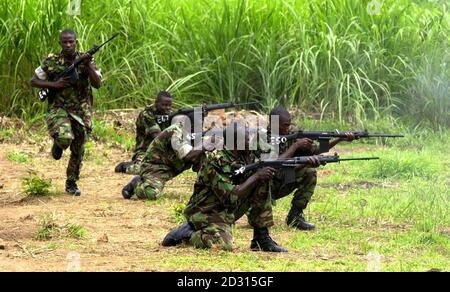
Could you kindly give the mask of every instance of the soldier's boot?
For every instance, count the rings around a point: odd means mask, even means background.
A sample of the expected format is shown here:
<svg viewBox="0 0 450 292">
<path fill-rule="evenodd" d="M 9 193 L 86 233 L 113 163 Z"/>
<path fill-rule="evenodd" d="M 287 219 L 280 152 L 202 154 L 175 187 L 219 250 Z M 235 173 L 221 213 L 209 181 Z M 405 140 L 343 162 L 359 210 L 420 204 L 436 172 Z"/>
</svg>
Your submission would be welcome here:
<svg viewBox="0 0 450 292">
<path fill-rule="evenodd" d="M 52 157 L 56 160 L 62 159 L 61 158 L 63 153 L 63 149 L 57 145 L 57 144 L 54 140 L 53 145 L 51 151 Z"/>
<path fill-rule="evenodd" d="M 306 220 L 304 217 L 303 210 L 304 209 L 292 206 L 287 216 L 286 221 L 287 225 L 291 227 L 293 227 L 300 230 L 313 230 L 315 229 L 315 225 L 308 222 Z"/>
<path fill-rule="evenodd" d="M 118 173 L 125 173 L 128 166 L 132 164 L 132 162 L 122 162 L 118 164 L 115 168 L 115 172 Z"/>
<path fill-rule="evenodd" d="M 65 188 L 66 192 L 70 194 L 71 195 L 76 196 L 80 196 L 81 194 L 81 192 L 78 187 L 76 183 L 76 181 L 72 180 L 66 180 L 66 184 Z"/>
<path fill-rule="evenodd" d="M 137 186 L 140 182 L 141 181 L 141 177 L 139 176 L 135 176 L 122 190 L 122 195 L 124 199 L 131 199 L 131 198 L 134 194 L 135 190 Z"/>
<path fill-rule="evenodd" d="M 277 244 L 269 235 L 268 229 L 266 228 L 254 228 L 254 237 L 252 241 L 251 242 L 251 247 L 250 245 L 251 250 L 256 251 L 278 252 L 287 252 L 289 251 L 285 248 Z"/>
<path fill-rule="evenodd" d="M 179 244 L 184 240 L 188 241 L 191 237 L 194 231 L 194 230 L 190 223 L 189 222 L 185 222 L 177 228 L 170 231 L 165 237 L 162 242 L 162 246 L 175 246 Z"/>
</svg>

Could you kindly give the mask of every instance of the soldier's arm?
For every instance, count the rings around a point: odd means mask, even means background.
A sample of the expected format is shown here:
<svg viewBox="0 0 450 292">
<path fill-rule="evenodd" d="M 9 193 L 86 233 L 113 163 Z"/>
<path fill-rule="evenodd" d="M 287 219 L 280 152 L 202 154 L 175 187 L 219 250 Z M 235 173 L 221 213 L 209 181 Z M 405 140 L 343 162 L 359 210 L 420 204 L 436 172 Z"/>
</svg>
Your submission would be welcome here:
<svg viewBox="0 0 450 292">
<path fill-rule="evenodd" d="M 62 78 L 56 81 L 51 81 L 43 80 L 39 79 L 37 75 L 35 74 L 31 80 L 30 83 L 31 87 L 42 88 L 61 89 L 67 87 L 70 83 L 70 82 L 69 78 Z"/>
<path fill-rule="evenodd" d="M 345 141 L 350 142 L 354 140 L 355 138 L 355 136 L 350 132 L 345 132 L 346 138 L 339 138 L 334 140 L 329 143 L 329 147 L 330 149 L 337 145 L 339 143 Z M 320 154 L 323 153 L 317 150 L 318 153 L 316 154 Z"/>
<path fill-rule="evenodd" d="M 136 128 L 140 127 L 145 130 L 144 131 L 144 135 L 148 138 L 154 139 L 162 132 L 160 126 L 155 122 L 155 118 L 153 115 L 149 115 L 145 110 L 138 116 L 138 118 L 136 122 Z"/>
<path fill-rule="evenodd" d="M 40 88 L 61 89 L 67 87 L 70 83 L 69 77 L 65 78 L 60 78 L 59 80 L 53 81 L 49 81 L 48 78 L 48 67 L 49 58 L 47 58 L 41 63 L 43 64 L 35 69 L 35 73 L 31 80 L 30 81 L 30 85 L 33 87 Z"/>
<path fill-rule="evenodd" d="M 204 149 L 194 149 L 189 140 L 185 139 L 183 132 L 181 128 L 173 128 L 173 134 L 171 138 L 171 144 L 172 148 L 176 153 L 179 159 L 190 162 L 197 161 L 204 152 Z"/>
<path fill-rule="evenodd" d="M 270 167 L 267 167 L 260 169 L 246 180 L 245 182 L 239 185 L 235 188 L 235 194 L 241 199 L 243 199 L 249 195 L 258 184 L 269 181 L 274 176 L 276 172 L 274 168 Z"/>
<path fill-rule="evenodd" d="M 102 77 L 99 70 L 96 65 L 96 64 L 91 55 L 86 53 L 87 54 L 84 54 L 80 57 L 83 61 L 87 68 L 89 79 L 92 86 L 97 89 L 101 87 L 101 77 Z"/>
<path fill-rule="evenodd" d="M 201 176 L 205 178 L 206 182 L 205 183 L 210 185 L 212 190 L 225 207 L 235 207 L 236 203 L 249 195 L 259 183 L 269 180 L 275 174 L 275 170 L 272 168 L 265 168 L 261 169 L 251 176 L 244 182 L 237 186 L 233 184 L 232 179 L 233 172 L 231 165 L 221 165 L 220 161 L 210 160 L 207 159 L 199 173 L 199 177 Z"/>
</svg>

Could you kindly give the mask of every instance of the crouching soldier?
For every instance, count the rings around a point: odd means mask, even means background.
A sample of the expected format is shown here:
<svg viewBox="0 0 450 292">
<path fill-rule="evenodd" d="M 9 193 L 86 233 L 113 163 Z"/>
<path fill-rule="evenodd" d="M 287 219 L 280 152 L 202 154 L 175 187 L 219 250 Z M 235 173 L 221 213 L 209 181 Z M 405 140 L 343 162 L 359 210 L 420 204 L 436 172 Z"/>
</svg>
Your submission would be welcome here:
<svg viewBox="0 0 450 292">
<path fill-rule="evenodd" d="M 171 123 L 167 117 L 170 115 L 172 107 L 172 102 L 173 98 L 168 91 L 160 91 L 157 96 L 154 104 L 145 108 L 138 116 L 136 123 L 136 143 L 134 153 L 132 157 L 132 161 L 120 162 L 115 168 L 115 172 L 121 173 L 134 174 L 136 175 L 140 173 L 140 166 L 148 148 L 151 143 L 161 131 L 169 127 Z"/>
<path fill-rule="evenodd" d="M 295 182 L 288 184 L 284 184 L 284 179 L 281 173 L 277 173 L 273 180 L 271 191 L 272 198 L 274 201 L 287 196 L 293 193 L 293 196 L 290 210 L 286 218 L 286 222 L 288 226 L 301 230 L 311 230 L 315 229 L 315 225 L 307 221 L 304 216 L 304 212 L 314 193 L 317 182 L 317 172 L 316 168 L 321 165 L 313 156 L 308 166 L 300 167 L 296 169 Z M 279 158 L 289 158 L 297 156 L 306 156 L 317 155 L 322 153 L 317 145 L 311 139 L 305 138 L 280 145 L 279 152 Z M 284 107 L 278 107 L 271 110 L 270 117 L 278 116 L 279 126 L 279 135 L 289 135 L 292 124 L 292 118 L 289 112 Z M 356 138 L 350 133 L 346 133 L 347 138 L 341 139 L 337 139 L 330 142 L 330 149 L 342 141 L 352 141 Z M 269 125 L 269 134 L 271 126 L 273 125 Z"/>
<path fill-rule="evenodd" d="M 186 116 L 175 116 L 172 121 L 173 124 L 158 134 L 148 148 L 141 163 L 139 176 L 135 176 L 122 190 L 122 194 L 125 199 L 130 199 L 134 194 L 140 199 L 155 200 L 160 196 L 163 190 L 165 183 L 192 167 L 195 171 L 199 164 L 207 147 L 193 147 L 189 138 L 191 131 L 191 126 L 185 127 L 185 122 L 189 122 Z"/>
<path fill-rule="evenodd" d="M 255 232 L 250 245 L 250 249 L 274 252 L 288 252 L 285 248 L 281 247 L 270 237 L 268 228 L 273 225 L 271 198 L 268 191 L 269 181 L 275 174 L 275 170 L 269 167 L 261 169 L 249 177 L 236 180 L 234 176 L 234 165 L 243 165 L 255 162 L 255 154 L 249 150 L 249 132 L 241 126 L 230 125 L 226 131 L 233 131 L 234 141 L 234 147 L 227 144 L 225 149 L 206 153 L 195 184 L 193 194 L 185 210 L 186 223 L 168 233 L 162 242 L 162 246 L 174 246 L 185 241 L 198 248 L 209 248 L 216 246 L 228 251 L 232 250 L 233 244 L 232 225 L 248 211 L 249 222 Z M 238 137 L 245 137 L 245 149 L 239 151 L 236 143 Z"/>
</svg>

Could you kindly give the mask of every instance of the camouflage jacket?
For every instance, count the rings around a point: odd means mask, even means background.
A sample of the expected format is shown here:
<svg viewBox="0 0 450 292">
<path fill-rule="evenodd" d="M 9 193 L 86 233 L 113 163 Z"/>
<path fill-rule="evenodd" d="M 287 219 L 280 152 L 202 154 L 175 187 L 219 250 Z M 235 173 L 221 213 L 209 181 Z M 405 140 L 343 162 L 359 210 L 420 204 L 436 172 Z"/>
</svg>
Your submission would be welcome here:
<svg viewBox="0 0 450 292">
<path fill-rule="evenodd" d="M 232 151 L 226 150 L 215 150 L 211 152 L 206 152 L 194 186 L 194 192 L 185 210 L 185 215 L 188 221 L 194 223 L 198 229 L 204 227 L 209 223 L 218 222 L 226 222 L 232 225 L 235 221 L 234 212 L 241 202 L 235 192 L 237 185 L 244 181 L 234 181 L 232 177 L 234 173 L 233 164 L 246 164 L 253 163 L 257 157 L 251 151 L 249 155 L 239 151 L 237 155 Z"/>
<path fill-rule="evenodd" d="M 63 89 L 55 91 L 55 95 L 49 101 L 49 113 L 55 112 L 62 108 L 73 118 L 81 124 L 90 128 L 91 122 L 91 115 L 93 99 L 89 78 L 87 65 L 81 63 L 77 68 L 79 79 L 72 85 Z M 63 53 L 62 52 L 58 54 L 49 54 L 47 58 L 44 59 L 41 65 L 37 68 L 35 72 L 39 79 L 44 80 L 52 80 L 60 73 L 72 64 L 65 60 Z M 77 60 L 81 57 L 82 53 L 76 52 L 75 60 Z M 97 74 L 101 77 L 99 70 Z M 91 61 L 95 64 L 94 60 Z"/>
<path fill-rule="evenodd" d="M 192 165 L 190 162 L 185 162 L 184 159 L 186 156 L 193 148 L 190 141 L 186 139 L 183 134 L 183 127 L 181 123 L 175 123 L 164 130 L 155 138 L 148 148 L 142 163 L 144 169 L 146 164 L 160 165 L 162 164 L 170 167 L 176 173 L 186 170 Z"/>
<path fill-rule="evenodd" d="M 155 104 L 144 109 L 139 115 L 136 121 L 136 137 L 135 156 L 140 153 L 145 153 L 153 140 L 152 135 L 153 133 L 162 131 L 170 126 L 170 121 L 165 122 L 160 124 L 157 123 L 157 117 L 158 113 L 156 109 Z"/>
</svg>

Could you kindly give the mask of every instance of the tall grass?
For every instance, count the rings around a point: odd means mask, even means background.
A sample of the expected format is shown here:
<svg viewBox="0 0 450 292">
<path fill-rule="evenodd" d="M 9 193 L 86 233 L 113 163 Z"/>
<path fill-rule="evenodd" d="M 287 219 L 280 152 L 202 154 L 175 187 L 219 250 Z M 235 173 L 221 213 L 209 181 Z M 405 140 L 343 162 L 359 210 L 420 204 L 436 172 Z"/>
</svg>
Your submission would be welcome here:
<svg viewBox="0 0 450 292">
<path fill-rule="evenodd" d="M 115 32 L 120 32 L 121 36 L 98 53 L 97 60 L 104 73 L 105 84 L 96 94 L 96 108 L 120 108 L 141 106 L 150 102 L 157 91 L 164 88 L 172 90 L 177 97 L 177 105 L 218 101 L 235 101 L 258 100 L 267 109 L 280 102 L 286 105 L 333 116 L 336 120 L 360 123 L 369 120 L 379 120 L 389 115 L 439 128 L 450 126 L 450 71 L 449 67 L 450 17 L 447 1 L 434 1 L 384 0 L 380 15 L 368 15 L 367 9 L 368 0 L 286 0 L 282 1 L 250 0 L 172 0 L 160 1 L 140 0 L 82 1 L 81 16 L 73 17 L 66 14 L 67 0 L 0 0 L 0 112 L 30 118 L 44 110 L 28 83 L 34 69 L 48 52 L 58 50 L 58 32 L 65 27 L 72 27 L 78 32 L 79 46 L 84 50 Z"/>
</svg>

